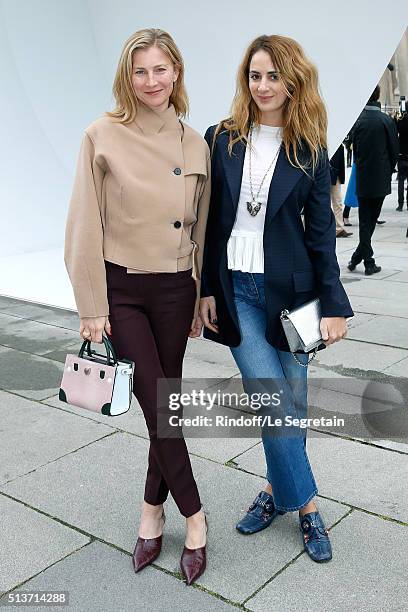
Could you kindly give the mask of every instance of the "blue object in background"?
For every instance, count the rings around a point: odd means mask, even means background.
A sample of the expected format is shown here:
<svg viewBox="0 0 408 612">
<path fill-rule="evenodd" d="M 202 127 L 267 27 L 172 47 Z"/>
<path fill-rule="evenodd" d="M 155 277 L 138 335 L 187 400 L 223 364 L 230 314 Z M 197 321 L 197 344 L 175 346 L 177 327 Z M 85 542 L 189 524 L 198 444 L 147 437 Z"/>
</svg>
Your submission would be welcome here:
<svg viewBox="0 0 408 612">
<path fill-rule="evenodd" d="M 358 199 L 356 193 L 356 166 L 354 162 L 353 162 L 350 176 L 344 200 L 344 204 L 352 208 L 358 207 Z"/>
</svg>

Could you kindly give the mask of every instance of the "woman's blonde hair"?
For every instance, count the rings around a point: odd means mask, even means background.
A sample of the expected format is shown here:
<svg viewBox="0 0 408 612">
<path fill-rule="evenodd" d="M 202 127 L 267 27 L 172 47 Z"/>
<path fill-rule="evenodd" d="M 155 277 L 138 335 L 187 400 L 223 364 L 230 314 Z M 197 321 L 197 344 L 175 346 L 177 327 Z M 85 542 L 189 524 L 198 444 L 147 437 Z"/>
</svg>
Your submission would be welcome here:
<svg viewBox="0 0 408 612">
<path fill-rule="evenodd" d="M 292 165 L 296 165 L 306 172 L 306 167 L 310 167 L 310 163 L 304 165 L 298 158 L 299 151 L 305 143 L 310 152 L 313 172 L 322 148 L 327 148 L 327 115 L 324 103 L 319 93 L 317 69 L 311 61 L 306 57 L 302 48 L 296 41 L 288 37 L 277 35 L 264 35 L 258 37 L 250 44 L 238 69 L 236 91 L 232 104 L 230 117 L 221 121 L 217 126 L 214 136 L 213 147 L 218 133 L 223 129 L 229 131 L 229 140 L 228 151 L 231 156 L 234 143 L 241 141 L 247 144 L 247 136 L 251 124 L 259 125 L 261 114 L 251 95 L 249 87 L 249 70 L 251 59 L 256 52 L 262 50 L 268 53 L 283 84 L 287 97 L 283 110 L 283 142 L 288 159 Z M 290 150 L 292 145 L 295 164 L 291 159 Z"/>
<path fill-rule="evenodd" d="M 118 119 L 120 123 L 126 124 L 134 120 L 138 107 L 138 101 L 134 92 L 131 79 L 133 60 L 133 54 L 138 50 L 156 46 L 165 52 L 174 65 L 179 70 L 179 74 L 170 97 L 170 101 L 174 106 L 176 113 L 179 117 L 185 117 L 188 113 L 189 107 L 187 94 L 184 82 L 184 64 L 182 56 L 179 50 L 170 34 L 160 29 L 149 28 L 137 31 L 128 38 L 124 44 L 120 57 L 112 89 L 116 102 L 115 110 L 105 113 L 109 116 Z"/>
</svg>

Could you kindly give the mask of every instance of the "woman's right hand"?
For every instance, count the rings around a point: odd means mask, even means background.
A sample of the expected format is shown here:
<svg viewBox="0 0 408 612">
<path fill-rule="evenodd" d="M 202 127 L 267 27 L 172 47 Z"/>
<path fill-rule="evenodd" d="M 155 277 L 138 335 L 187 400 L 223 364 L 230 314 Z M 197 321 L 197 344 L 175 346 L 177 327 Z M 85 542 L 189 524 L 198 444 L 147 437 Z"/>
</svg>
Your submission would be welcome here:
<svg viewBox="0 0 408 612">
<path fill-rule="evenodd" d="M 111 326 L 107 315 L 101 317 L 85 317 L 80 319 L 80 325 L 79 332 L 82 337 L 86 340 L 97 343 L 102 343 L 102 334 L 104 329 L 108 335 L 111 335 Z"/>
<path fill-rule="evenodd" d="M 219 333 L 217 322 L 216 303 L 214 296 L 209 296 L 200 299 L 200 315 L 203 323 L 205 327 L 216 333 Z"/>
</svg>

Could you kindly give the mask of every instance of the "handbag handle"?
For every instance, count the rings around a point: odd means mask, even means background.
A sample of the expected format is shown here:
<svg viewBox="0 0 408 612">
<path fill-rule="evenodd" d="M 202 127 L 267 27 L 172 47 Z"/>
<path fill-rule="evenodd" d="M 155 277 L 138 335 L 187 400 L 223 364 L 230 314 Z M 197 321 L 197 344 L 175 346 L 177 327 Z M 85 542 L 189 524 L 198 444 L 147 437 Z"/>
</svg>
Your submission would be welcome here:
<svg viewBox="0 0 408 612">
<path fill-rule="evenodd" d="M 298 364 L 303 367 L 308 367 L 308 366 L 315 357 L 317 353 L 317 346 L 314 350 L 312 355 L 305 364 L 299 361 L 299 360 L 293 352 L 291 353 L 293 357 Z"/>
<path fill-rule="evenodd" d="M 113 362 L 113 364 L 117 364 L 118 360 L 113 346 L 109 339 L 106 336 L 102 335 L 102 339 L 106 350 L 107 363 Z M 84 352 L 86 351 L 89 357 L 92 357 L 92 353 L 97 354 L 96 351 L 91 351 L 91 340 L 84 340 L 78 354 L 78 358 L 83 358 Z"/>
</svg>

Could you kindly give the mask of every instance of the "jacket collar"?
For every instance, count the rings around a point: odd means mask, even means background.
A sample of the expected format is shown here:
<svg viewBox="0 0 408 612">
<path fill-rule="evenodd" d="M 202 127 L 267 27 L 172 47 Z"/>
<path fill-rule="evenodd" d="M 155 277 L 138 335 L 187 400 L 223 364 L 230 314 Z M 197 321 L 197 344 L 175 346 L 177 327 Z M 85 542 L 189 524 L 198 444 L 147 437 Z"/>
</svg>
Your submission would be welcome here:
<svg viewBox="0 0 408 612">
<path fill-rule="evenodd" d="M 137 114 L 134 121 L 129 124 L 132 128 L 140 129 L 145 135 L 151 135 L 159 133 L 168 132 L 167 144 L 162 143 L 162 147 L 166 146 L 166 155 L 177 155 L 177 165 L 183 167 L 185 174 L 195 173 L 207 176 L 207 170 L 206 157 L 203 153 L 203 148 L 198 141 L 203 140 L 187 125 L 180 121 L 172 103 L 164 112 L 156 112 L 143 103 L 139 103 Z"/>
<path fill-rule="evenodd" d="M 304 173 L 300 168 L 292 166 L 287 158 L 284 145 L 282 144 L 278 155 L 274 172 L 269 188 L 265 221 L 265 228 L 271 221 Z M 222 153 L 222 161 L 231 196 L 231 200 L 235 219 L 240 193 L 244 161 L 246 148 L 242 141 L 237 142 L 234 146 L 232 156 L 229 155 L 227 148 L 229 135 L 226 132 L 219 136 L 224 140 L 220 142 Z"/>
<path fill-rule="evenodd" d="M 367 102 L 366 106 L 365 104 L 364 110 L 375 111 L 381 111 L 381 103 L 378 101 L 372 101 L 374 100 Z"/>
<path fill-rule="evenodd" d="M 141 102 L 138 102 L 138 108 L 134 123 L 146 134 L 154 134 L 161 131 L 174 130 L 181 130 L 181 125 L 173 104 L 171 104 L 164 112 L 157 112 L 153 110 L 145 104 Z"/>
</svg>

